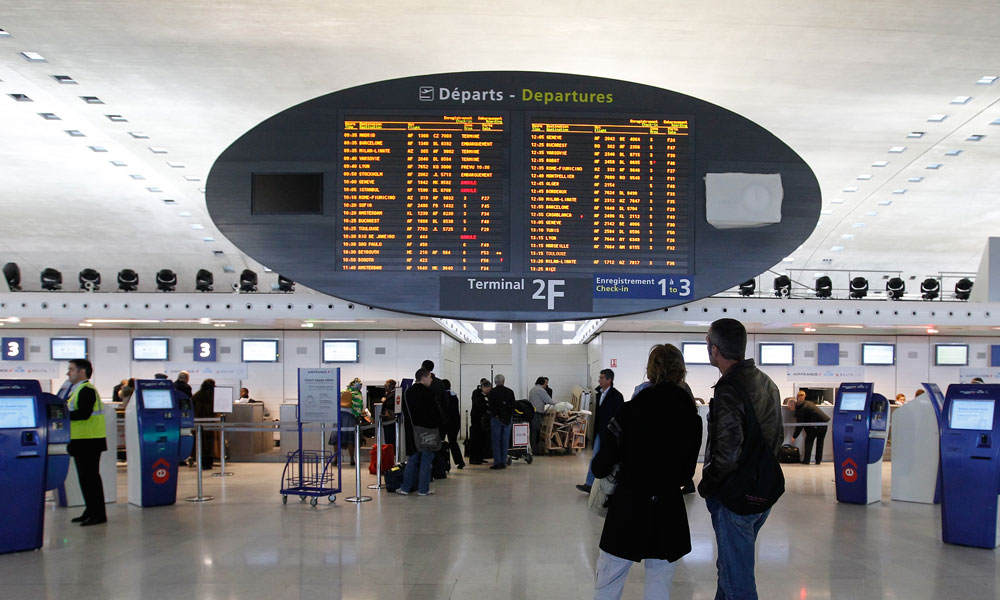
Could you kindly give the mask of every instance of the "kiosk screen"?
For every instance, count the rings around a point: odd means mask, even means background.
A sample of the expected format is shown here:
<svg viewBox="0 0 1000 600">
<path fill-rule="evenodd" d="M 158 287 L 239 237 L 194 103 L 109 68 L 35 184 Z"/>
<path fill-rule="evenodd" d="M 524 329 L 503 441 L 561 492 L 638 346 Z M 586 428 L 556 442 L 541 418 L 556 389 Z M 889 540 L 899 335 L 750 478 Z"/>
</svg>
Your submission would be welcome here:
<svg viewBox="0 0 1000 600">
<path fill-rule="evenodd" d="M 842 394 L 840 410 L 851 411 L 859 411 L 864 410 L 867 397 L 867 393 L 863 392 L 846 392 Z"/>
<path fill-rule="evenodd" d="M 36 427 L 36 422 L 34 401 L 34 397 L 0 397 L 0 429 L 23 429 Z"/>
<path fill-rule="evenodd" d="M 171 390 L 165 389 L 143 389 L 142 394 L 144 408 L 148 410 L 168 410 L 174 408 Z"/>
<path fill-rule="evenodd" d="M 953 429 L 974 430 L 993 430 L 994 400 L 953 400 L 949 417 L 949 427 Z"/>
</svg>

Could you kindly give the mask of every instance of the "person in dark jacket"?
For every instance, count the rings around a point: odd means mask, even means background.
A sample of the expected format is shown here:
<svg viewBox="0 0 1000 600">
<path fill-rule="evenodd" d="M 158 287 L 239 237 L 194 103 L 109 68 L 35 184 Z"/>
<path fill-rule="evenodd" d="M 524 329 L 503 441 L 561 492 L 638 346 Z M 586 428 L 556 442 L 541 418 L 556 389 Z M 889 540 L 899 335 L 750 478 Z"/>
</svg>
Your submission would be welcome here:
<svg viewBox="0 0 1000 600">
<path fill-rule="evenodd" d="M 624 399 L 620 391 L 613 387 L 615 372 L 610 369 L 604 369 L 600 371 L 598 380 L 599 386 L 595 390 L 597 394 L 594 445 L 593 451 L 595 457 L 600 449 L 600 440 L 606 433 L 608 425 L 624 404 Z M 586 483 L 577 485 L 577 489 L 589 494 L 595 477 L 592 468 L 588 468 Z"/>
<path fill-rule="evenodd" d="M 484 464 L 485 460 L 492 457 L 490 426 L 490 419 L 487 396 L 492 389 L 492 384 L 487 378 L 480 379 L 480 385 L 472 392 L 468 447 L 469 464 Z"/>
<path fill-rule="evenodd" d="M 488 395 L 489 409 L 491 417 L 491 431 L 493 458 L 493 464 L 489 469 L 498 470 L 506 468 L 506 460 L 511 436 L 512 422 L 515 399 L 514 392 L 505 386 L 505 376 L 497 373 L 494 378 L 495 385 Z"/>
<path fill-rule="evenodd" d="M 718 579 L 717 598 L 757 598 L 754 570 L 756 536 L 769 514 L 769 509 L 757 514 L 740 515 L 725 507 L 717 496 L 727 478 L 744 465 L 740 463 L 746 433 L 747 421 L 744 398 L 748 396 L 761 430 L 763 443 L 777 457 L 783 438 L 779 391 L 773 381 L 756 367 L 753 359 L 745 359 L 747 336 L 744 326 L 735 319 L 720 319 L 711 324 L 707 337 L 710 362 L 719 369 L 721 376 L 715 386 L 708 419 L 708 432 L 702 476 L 697 492 L 706 500 L 716 535 L 718 552 Z"/>
<path fill-rule="evenodd" d="M 211 379 L 205 379 L 198 390 L 192 397 L 192 401 L 195 419 L 216 417 L 214 409 L 214 395 L 215 381 Z M 209 470 L 213 468 L 215 440 L 215 431 L 203 431 L 201 435 L 202 457 L 201 470 Z"/>
<path fill-rule="evenodd" d="M 445 392 L 445 410 L 444 414 L 445 418 L 441 428 L 441 434 L 442 440 L 447 439 L 452 457 L 458 469 L 463 469 L 466 465 L 460 448 L 458 442 L 458 435 L 461 428 L 461 420 L 459 402 L 459 398 L 451 389 L 451 382 L 447 379 L 441 379 Z"/>
<path fill-rule="evenodd" d="M 815 464 L 821 464 L 827 427 L 823 426 L 797 426 L 794 431 L 791 440 L 793 444 L 803 430 L 806 434 L 802 464 L 809 464 L 814 441 L 816 447 Z M 818 408 L 815 403 L 806 399 L 807 396 L 805 390 L 799 390 L 796 399 L 794 412 L 797 423 L 824 423 L 829 421 L 830 417 Z"/>
<path fill-rule="evenodd" d="M 186 371 L 180 371 L 174 384 L 175 390 L 181 391 L 190 398 L 193 397 L 193 390 L 189 383 L 190 374 Z"/>
<path fill-rule="evenodd" d="M 691 538 L 681 487 L 691 479 L 695 471 L 702 435 L 701 420 L 691 396 L 683 384 L 686 371 L 682 353 L 674 345 L 655 345 L 650 352 L 647 364 L 648 384 L 611 419 L 591 466 L 596 477 L 606 478 L 618 464 L 617 486 L 607 505 L 608 511 L 600 543 L 595 598 L 620 598 L 631 563 L 642 561 L 645 567 L 645 598 L 668 598 L 676 561 L 691 551 Z"/>
<path fill-rule="evenodd" d="M 413 431 L 414 426 L 429 428 L 439 428 L 444 420 L 438 405 L 430 388 L 431 374 L 429 370 L 422 368 L 415 373 L 414 383 L 406 392 L 403 404 L 404 425 L 406 432 L 406 451 L 408 458 L 402 483 L 396 492 L 401 495 L 407 495 L 416 489 L 421 497 L 434 493 L 430 488 L 431 475 L 434 451 L 418 451 Z"/>
<path fill-rule="evenodd" d="M 446 413 L 446 399 L 447 394 L 442 380 L 436 377 L 433 372 L 435 364 L 430 360 L 423 360 L 421 368 L 426 369 L 431 375 L 431 381 L 428 387 L 432 392 L 442 414 Z"/>
</svg>

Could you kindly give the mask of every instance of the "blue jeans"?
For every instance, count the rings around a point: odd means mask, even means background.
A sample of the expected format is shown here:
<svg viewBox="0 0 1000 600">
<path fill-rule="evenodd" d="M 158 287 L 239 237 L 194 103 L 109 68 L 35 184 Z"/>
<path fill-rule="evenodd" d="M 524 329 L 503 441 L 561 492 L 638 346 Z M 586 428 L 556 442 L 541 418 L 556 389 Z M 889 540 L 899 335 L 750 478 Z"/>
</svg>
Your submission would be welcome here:
<svg viewBox="0 0 1000 600">
<path fill-rule="evenodd" d="M 596 457 L 600 448 L 600 439 L 599 435 L 595 435 L 594 442 L 592 459 L 588 468 L 586 479 L 586 485 L 591 487 L 595 479 L 595 477 L 592 471 L 592 465 L 594 457 Z"/>
<path fill-rule="evenodd" d="M 630 560 L 621 558 L 600 550 L 597 565 L 597 573 L 594 600 L 617 600 L 621 598 L 629 569 L 635 563 Z M 670 600 L 670 590 L 677 563 L 671 563 L 665 560 L 647 558 L 642 560 L 645 570 L 644 600 Z"/>
<path fill-rule="evenodd" d="M 495 417 L 491 417 L 491 431 L 493 455 L 493 461 L 494 465 L 499 465 L 506 466 L 506 460 L 511 436 L 512 424 L 504 424 Z"/>
<path fill-rule="evenodd" d="M 404 472 L 403 482 L 400 489 L 407 492 L 413 492 L 415 487 L 421 493 L 425 494 L 430 490 L 430 485 L 434 453 L 430 451 L 418 451 L 408 456 L 407 463 Z M 419 470 L 419 486 L 417 481 L 418 475 Z"/>
<path fill-rule="evenodd" d="M 718 580 L 716 600 L 758 600 L 754 573 L 755 549 L 756 538 L 770 511 L 752 515 L 739 515 L 726 508 L 717 498 L 709 497 L 706 502 L 715 532 L 718 550 L 717 568 Z"/>
</svg>

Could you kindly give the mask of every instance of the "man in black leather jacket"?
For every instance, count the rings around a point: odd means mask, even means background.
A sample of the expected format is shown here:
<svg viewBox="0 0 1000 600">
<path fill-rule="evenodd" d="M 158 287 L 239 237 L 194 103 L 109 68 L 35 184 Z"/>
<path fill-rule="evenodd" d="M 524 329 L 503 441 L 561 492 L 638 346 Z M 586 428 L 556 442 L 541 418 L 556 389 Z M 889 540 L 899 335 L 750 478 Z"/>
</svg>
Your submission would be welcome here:
<svg viewBox="0 0 1000 600">
<path fill-rule="evenodd" d="M 757 598 L 754 574 L 754 549 L 757 533 L 769 514 L 769 510 L 758 514 L 740 515 L 728 509 L 715 497 L 726 479 L 739 468 L 746 431 L 745 405 L 741 390 L 747 394 L 761 428 L 764 443 L 777 457 L 783 438 L 779 390 L 772 380 L 758 369 L 752 359 L 744 359 L 747 337 L 744 325 L 733 319 L 719 319 L 710 326 L 707 339 L 711 364 L 720 370 L 721 376 L 716 385 L 710 405 L 705 461 L 698 490 L 706 501 L 717 537 L 719 582 L 717 598 Z"/>
</svg>

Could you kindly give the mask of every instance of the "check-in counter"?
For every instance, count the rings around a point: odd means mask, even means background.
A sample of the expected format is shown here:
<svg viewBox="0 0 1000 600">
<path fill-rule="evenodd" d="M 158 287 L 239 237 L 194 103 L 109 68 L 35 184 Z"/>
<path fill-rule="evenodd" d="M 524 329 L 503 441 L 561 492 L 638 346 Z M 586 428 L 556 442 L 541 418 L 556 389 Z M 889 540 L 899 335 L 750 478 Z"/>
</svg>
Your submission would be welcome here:
<svg viewBox="0 0 1000 600">
<path fill-rule="evenodd" d="M 269 443 L 271 436 L 271 431 L 260 431 L 250 432 L 234 431 L 227 433 L 226 437 L 229 446 L 230 458 L 234 460 L 252 460 L 256 455 L 264 453 L 273 447 L 273 442 Z M 247 426 L 262 427 L 264 422 L 264 403 L 237 403 L 233 405 L 233 412 L 228 421 L 237 427 Z"/>
<path fill-rule="evenodd" d="M 788 407 L 784 402 L 781 411 L 784 430 L 784 439 L 783 443 L 792 443 L 791 438 L 796 426 L 796 422 L 794 411 Z M 823 462 L 833 461 L 833 450 L 832 437 L 828 429 L 822 458 Z M 832 405 L 821 405 L 817 407 L 831 419 L 828 424 L 832 423 L 832 419 L 835 407 Z M 801 433 L 793 445 L 799 448 L 800 453 L 804 454 L 805 433 Z"/>
</svg>

